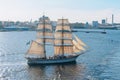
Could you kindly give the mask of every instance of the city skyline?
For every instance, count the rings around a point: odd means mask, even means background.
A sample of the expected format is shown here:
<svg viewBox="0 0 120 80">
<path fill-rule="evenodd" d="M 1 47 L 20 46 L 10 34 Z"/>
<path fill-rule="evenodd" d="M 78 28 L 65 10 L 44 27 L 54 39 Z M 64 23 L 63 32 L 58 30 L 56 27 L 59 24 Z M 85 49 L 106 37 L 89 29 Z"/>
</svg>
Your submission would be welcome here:
<svg viewBox="0 0 120 80">
<path fill-rule="evenodd" d="M 87 22 L 92 23 L 90 22 L 98 20 L 97 21 L 101 22 L 102 19 L 106 19 L 107 17 L 107 22 L 110 23 L 112 22 L 112 14 L 114 14 L 114 22 L 120 23 L 120 18 L 119 20 L 120 14 L 120 7 L 119 5 L 120 1 L 118 0 L 113 0 L 115 1 L 109 0 L 76 0 L 43 0 L 10 0 L 0 0 L 0 20 L 3 21 L 7 20 L 14 21 L 30 21 L 31 19 L 33 20 L 37 20 L 44 14 L 49 17 L 50 17 L 51 20 L 57 20 L 59 18 L 63 18 L 61 17 L 67 18 L 71 21 L 69 22 Z"/>
</svg>

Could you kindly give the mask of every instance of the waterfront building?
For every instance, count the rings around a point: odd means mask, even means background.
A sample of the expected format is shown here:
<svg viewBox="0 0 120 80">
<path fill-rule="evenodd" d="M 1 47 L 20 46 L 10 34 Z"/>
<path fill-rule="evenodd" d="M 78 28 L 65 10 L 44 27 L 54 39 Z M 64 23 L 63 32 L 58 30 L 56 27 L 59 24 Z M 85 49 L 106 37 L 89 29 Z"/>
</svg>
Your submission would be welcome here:
<svg viewBox="0 0 120 80">
<path fill-rule="evenodd" d="M 3 28 L 2 21 L 0 21 L 0 28 Z"/>
<path fill-rule="evenodd" d="M 54 31 L 57 25 L 57 21 L 51 21 L 51 24 L 53 28 Z"/>
<path fill-rule="evenodd" d="M 70 24 L 71 28 L 77 29 L 82 28 L 86 27 L 85 26 L 85 24 L 83 23 L 75 22 L 77 23 L 72 23 Z"/>
<path fill-rule="evenodd" d="M 106 20 L 104 19 L 102 19 L 102 24 L 106 24 Z"/>
<path fill-rule="evenodd" d="M 90 26 L 88 22 L 86 22 L 85 27 L 85 28 L 89 28 Z"/>
<path fill-rule="evenodd" d="M 112 26 L 114 23 L 114 15 L 112 13 Z"/>
<path fill-rule="evenodd" d="M 92 24 L 94 28 L 98 27 L 99 24 L 98 21 L 93 21 Z"/>
</svg>

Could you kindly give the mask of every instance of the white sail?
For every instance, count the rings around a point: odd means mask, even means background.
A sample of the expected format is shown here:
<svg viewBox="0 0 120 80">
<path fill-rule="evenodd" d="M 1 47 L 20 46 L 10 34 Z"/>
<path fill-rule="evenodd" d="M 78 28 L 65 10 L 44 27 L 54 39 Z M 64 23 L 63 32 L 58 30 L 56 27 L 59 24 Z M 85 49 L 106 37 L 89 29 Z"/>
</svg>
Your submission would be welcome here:
<svg viewBox="0 0 120 80">
<path fill-rule="evenodd" d="M 64 54 L 72 54 L 73 52 L 73 46 L 63 46 L 65 47 L 61 46 L 56 46 L 54 47 L 55 53 L 54 51 L 55 55 L 63 55 L 63 50 L 64 52 Z"/>
<path fill-rule="evenodd" d="M 75 53 L 79 53 L 83 51 L 78 49 L 77 50 L 76 46 L 73 46 L 73 52 Z"/>
<path fill-rule="evenodd" d="M 43 39 L 38 39 L 34 40 L 38 43 L 42 43 L 41 44 L 43 43 Z"/>
<path fill-rule="evenodd" d="M 46 22 L 44 26 L 44 24 L 39 24 L 37 29 L 40 30 L 44 28 L 52 31 L 52 26 L 50 24 L 46 24 Z"/>
<path fill-rule="evenodd" d="M 62 30 L 62 26 L 58 25 L 56 28 L 56 31 L 61 30 Z M 66 30 L 71 31 L 70 27 L 68 26 L 64 26 L 63 29 Z"/>
<path fill-rule="evenodd" d="M 38 44 L 36 41 L 32 41 L 31 45 L 28 51 L 28 54 L 36 55 L 41 57 L 45 57 L 44 53 L 44 49 L 43 45 Z"/>
<path fill-rule="evenodd" d="M 74 36 L 75 38 L 78 43 L 79 44 L 86 47 L 86 44 L 82 41 L 75 35 Z"/>
<path fill-rule="evenodd" d="M 68 19 L 58 19 L 57 23 L 58 25 L 61 24 L 59 25 L 64 24 L 64 25 L 67 24 L 68 25 L 69 24 Z"/>
<path fill-rule="evenodd" d="M 39 25 L 38 26 L 37 31 L 38 29 L 37 35 L 37 39 L 43 40 L 44 45 L 45 44 L 49 43 L 53 44 L 53 34 L 52 27 L 50 23 L 50 19 L 48 17 L 42 16 L 44 17 L 40 19 L 41 21 Z M 47 18 L 47 19 L 46 20 L 46 18 Z"/>
<path fill-rule="evenodd" d="M 62 35 L 62 32 L 56 32 L 54 37 L 57 38 L 62 39 L 63 38 L 68 39 L 72 39 L 72 33 L 70 32 L 64 32 Z"/>
<path fill-rule="evenodd" d="M 81 51 L 85 51 L 85 48 L 79 44 L 79 43 L 74 40 L 73 39 L 73 44 L 76 48 L 77 49 Z"/>
<path fill-rule="evenodd" d="M 56 39 L 54 42 L 54 44 L 58 45 L 56 44 L 62 44 L 62 43 L 61 39 Z M 64 42 L 63 43 L 67 45 L 67 44 L 72 45 L 72 40 L 64 40 Z"/>
<path fill-rule="evenodd" d="M 53 44 L 53 40 L 51 39 L 45 39 L 45 43 L 46 42 L 45 44 L 50 43 Z M 36 39 L 35 41 L 39 44 L 43 44 L 43 39 Z"/>
<path fill-rule="evenodd" d="M 43 35 L 47 37 L 53 37 L 53 33 L 51 32 L 43 32 L 45 33 L 41 32 L 37 32 L 37 38 L 43 37 Z"/>
<path fill-rule="evenodd" d="M 44 17 L 40 18 L 40 21 L 37 28 L 37 33 L 36 40 L 32 41 L 30 48 L 28 51 L 28 54 L 37 55 L 36 57 L 39 56 L 42 58 L 44 58 L 42 57 L 46 58 L 46 52 L 45 45 L 48 43 L 52 43 L 53 45 L 53 36 L 52 27 L 50 23 L 50 19 L 48 17 L 42 16 Z"/>
<path fill-rule="evenodd" d="M 54 37 L 55 37 L 54 43 L 54 47 L 55 53 L 54 51 L 55 55 L 73 54 L 73 49 L 72 36 L 71 27 L 70 29 L 69 23 L 67 19 L 58 19 L 58 22 L 56 28 Z"/>
</svg>

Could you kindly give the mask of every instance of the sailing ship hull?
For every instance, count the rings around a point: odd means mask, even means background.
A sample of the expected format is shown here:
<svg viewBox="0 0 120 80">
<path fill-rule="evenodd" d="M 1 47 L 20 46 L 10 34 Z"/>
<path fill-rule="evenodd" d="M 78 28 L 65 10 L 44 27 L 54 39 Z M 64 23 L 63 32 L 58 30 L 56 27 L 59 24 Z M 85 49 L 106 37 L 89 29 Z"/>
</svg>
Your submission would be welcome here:
<svg viewBox="0 0 120 80">
<path fill-rule="evenodd" d="M 76 62 L 76 60 L 79 55 L 75 55 L 77 56 L 72 56 L 60 59 L 47 59 L 33 58 L 27 58 L 28 60 L 28 64 L 31 65 L 37 65 L 46 64 L 44 65 L 49 64 L 55 64 L 68 63 Z"/>
</svg>

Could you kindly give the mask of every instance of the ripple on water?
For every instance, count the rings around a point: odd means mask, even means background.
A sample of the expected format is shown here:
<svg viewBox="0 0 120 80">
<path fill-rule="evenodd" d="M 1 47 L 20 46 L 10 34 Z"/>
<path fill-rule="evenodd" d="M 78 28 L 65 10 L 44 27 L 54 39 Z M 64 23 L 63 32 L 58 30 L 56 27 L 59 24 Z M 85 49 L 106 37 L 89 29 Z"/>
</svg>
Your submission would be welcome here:
<svg viewBox="0 0 120 80">
<path fill-rule="evenodd" d="M 18 63 L 20 64 L 16 63 L 5 63 L 1 65 L 0 66 L 0 80 L 17 80 L 21 80 L 20 77 L 25 77 L 23 76 L 27 73 L 25 73 L 27 69 L 26 70 L 27 66 L 24 64 L 26 63 Z M 12 64 L 14 65 L 11 65 Z M 19 78 L 20 79 L 18 79 L 18 78 Z M 25 80 L 25 79 L 24 78 L 24 80 Z M 27 79 L 26 78 L 26 80 L 27 80 Z"/>
<path fill-rule="evenodd" d="M 89 34 L 81 32 L 75 33 L 77 35 L 90 47 L 90 51 L 78 57 L 76 65 L 64 65 L 50 66 L 46 66 L 30 67 L 25 63 L 27 63 L 25 58 L 24 57 L 25 52 L 27 51 L 29 46 L 26 46 L 26 43 L 31 40 L 34 40 L 36 35 L 36 32 L 13 32 L 1 33 L 0 31 L 0 80 L 61 80 L 59 79 L 64 80 L 120 80 L 120 62 L 119 64 L 120 60 L 120 35 L 119 37 L 120 32 L 118 31 L 113 31 L 111 30 L 106 33 L 108 34 L 93 33 L 89 33 Z"/>
</svg>

